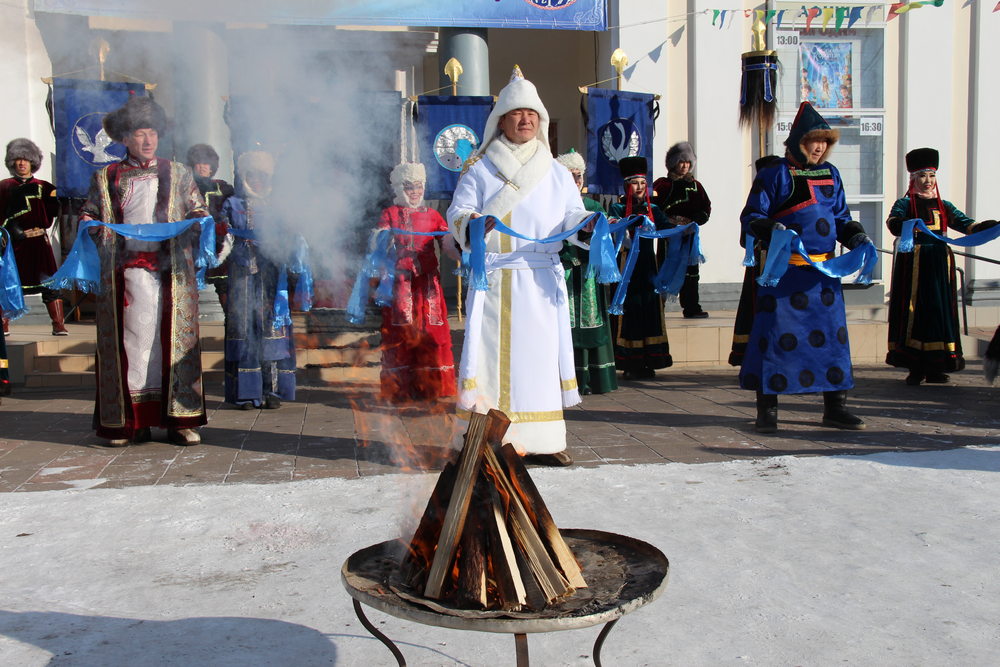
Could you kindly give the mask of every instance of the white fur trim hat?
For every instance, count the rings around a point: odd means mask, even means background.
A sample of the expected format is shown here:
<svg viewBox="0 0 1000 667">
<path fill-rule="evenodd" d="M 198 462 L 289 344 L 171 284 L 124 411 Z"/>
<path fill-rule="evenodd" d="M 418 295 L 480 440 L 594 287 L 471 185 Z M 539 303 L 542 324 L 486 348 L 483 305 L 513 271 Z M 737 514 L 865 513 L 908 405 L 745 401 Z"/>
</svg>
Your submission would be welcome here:
<svg viewBox="0 0 1000 667">
<path fill-rule="evenodd" d="M 524 78 L 519 66 L 515 65 L 509 83 L 500 91 L 497 101 L 486 122 L 484 131 L 485 137 L 477 152 L 484 155 L 488 146 L 499 134 L 498 123 L 503 115 L 516 109 L 531 109 L 539 113 L 539 129 L 537 137 L 548 150 L 549 142 L 548 138 L 549 120 L 549 115 L 537 92 L 536 87 L 531 82 Z"/>
<path fill-rule="evenodd" d="M 586 172 L 586 164 L 584 159 L 581 154 L 577 153 L 573 148 L 569 152 L 559 155 L 555 160 L 571 171 L 576 170 L 581 172 L 581 174 Z"/>
<path fill-rule="evenodd" d="M 390 182 L 395 196 L 394 203 L 403 206 L 411 206 L 404 190 L 404 183 L 426 183 L 426 171 L 423 163 L 401 163 L 394 167 L 390 174 Z"/>
</svg>

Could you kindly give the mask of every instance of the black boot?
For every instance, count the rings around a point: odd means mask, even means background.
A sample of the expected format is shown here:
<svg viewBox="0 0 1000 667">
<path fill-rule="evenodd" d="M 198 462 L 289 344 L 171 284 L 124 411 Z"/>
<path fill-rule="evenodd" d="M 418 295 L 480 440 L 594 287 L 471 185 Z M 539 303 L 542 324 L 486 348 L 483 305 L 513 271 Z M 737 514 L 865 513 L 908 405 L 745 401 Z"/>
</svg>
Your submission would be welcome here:
<svg viewBox="0 0 1000 667">
<path fill-rule="evenodd" d="M 776 433 L 778 424 L 777 416 L 778 410 L 778 396 L 775 394 L 765 394 L 759 391 L 756 394 L 756 399 L 757 417 L 755 423 L 755 430 L 760 433 Z"/>
<path fill-rule="evenodd" d="M 849 412 L 846 407 L 847 391 L 829 391 L 824 393 L 824 413 L 822 422 L 824 426 L 850 430 L 863 430 L 867 427 L 862 420 Z"/>
</svg>

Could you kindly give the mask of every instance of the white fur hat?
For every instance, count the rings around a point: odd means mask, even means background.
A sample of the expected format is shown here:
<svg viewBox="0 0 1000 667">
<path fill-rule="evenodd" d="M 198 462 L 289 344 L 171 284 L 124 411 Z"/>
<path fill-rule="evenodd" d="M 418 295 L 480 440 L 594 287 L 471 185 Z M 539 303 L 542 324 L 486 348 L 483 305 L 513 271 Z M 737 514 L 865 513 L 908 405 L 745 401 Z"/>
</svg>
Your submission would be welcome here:
<svg viewBox="0 0 1000 667">
<path fill-rule="evenodd" d="M 513 110 L 522 108 L 535 110 L 539 115 L 539 129 L 537 137 L 548 151 L 549 142 L 548 137 L 549 115 L 537 92 L 535 86 L 523 76 L 519 66 L 515 65 L 509 83 L 500 91 L 497 101 L 486 122 L 484 132 L 485 138 L 476 153 L 484 154 L 488 145 L 499 135 L 498 124 L 502 116 Z"/>
<path fill-rule="evenodd" d="M 586 173 L 586 164 L 581 154 L 577 153 L 573 148 L 568 152 L 560 155 L 555 159 L 558 162 L 569 170 L 577 170 L 582 173 Z"/>
<path fill-rule="evenodd" d="M 395 166 L 390 174 L 390 182 L 394 195 L 394 203 L 403 206 L 408 207 L 411 205 L 404 190 L 404 183 L 426 183 L 426 171 L 423 163 L 408 163 L 404 162 Z"/>
<path fill-rule="evenodd" d="M 423 163 L 401 163 L 394 167 L 390 175 L 390 183 L 394 186 L 400 186 L 405 182 L 417 182 L 426 183 L 426 171 Z"/>
</svg>

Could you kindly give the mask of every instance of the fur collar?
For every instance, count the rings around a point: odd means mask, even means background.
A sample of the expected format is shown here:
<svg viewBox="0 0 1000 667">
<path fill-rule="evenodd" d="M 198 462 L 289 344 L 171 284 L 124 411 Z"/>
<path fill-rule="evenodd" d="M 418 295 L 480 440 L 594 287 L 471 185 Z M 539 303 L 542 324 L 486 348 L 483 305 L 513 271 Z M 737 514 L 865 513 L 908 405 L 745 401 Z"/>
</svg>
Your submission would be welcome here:
<svg viewBox="0 0 1000 667">
<path fill-rule="evenodd" d="M 522 165 L 516 155 L 502 141 L 494 141 L 487 147 L 485 154 L 498 172 L 498 176 L 507 182 L 485 205 L 483 212 L 501 219 L 505 216 L 548 174 L 554 160 L 548 150 L 539 150 L 541 146 L 536 147 L 533 155 Z"/>
</svg>

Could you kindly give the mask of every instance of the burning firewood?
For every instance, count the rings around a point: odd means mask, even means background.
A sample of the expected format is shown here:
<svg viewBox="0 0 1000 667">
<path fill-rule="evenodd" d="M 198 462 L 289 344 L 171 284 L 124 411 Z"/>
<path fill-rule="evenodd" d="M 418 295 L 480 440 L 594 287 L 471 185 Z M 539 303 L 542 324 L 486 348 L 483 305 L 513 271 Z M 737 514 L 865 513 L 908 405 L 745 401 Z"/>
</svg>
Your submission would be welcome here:
<svg viewBox="0 0 1000 667">
<path fill-rule="evenodd" d="M 539 609 L 586 586 L 579 564 L 566 544 L 514 447 L 500 444 L 510 422 L 503 413 L 492 409 L 487 415 L 473 413 L 458 462 L 448 464 L 442 472 L 401 565 L 401 580 L 428 599 L 440 600 L 462 608 L 517 610 L 525 607 Z"/>
</svg>

